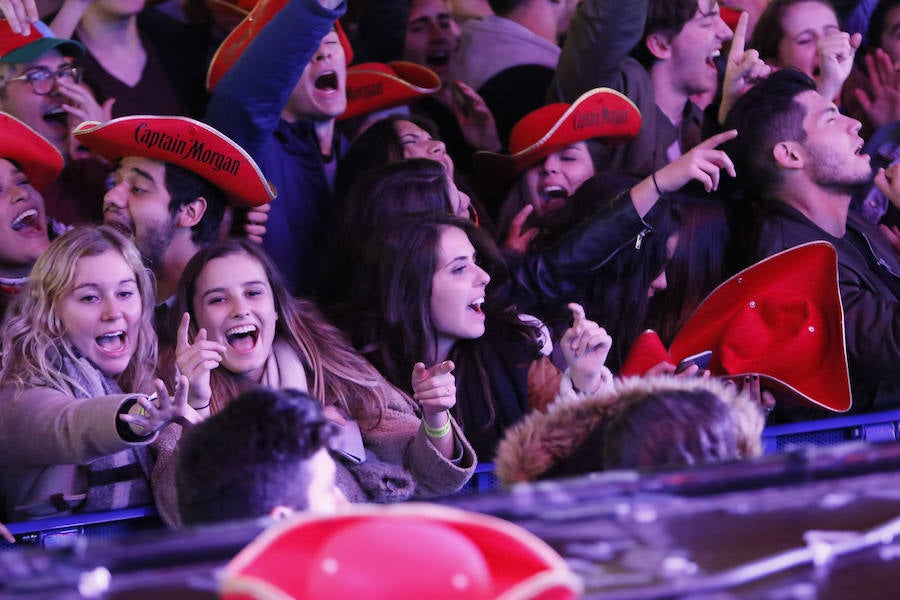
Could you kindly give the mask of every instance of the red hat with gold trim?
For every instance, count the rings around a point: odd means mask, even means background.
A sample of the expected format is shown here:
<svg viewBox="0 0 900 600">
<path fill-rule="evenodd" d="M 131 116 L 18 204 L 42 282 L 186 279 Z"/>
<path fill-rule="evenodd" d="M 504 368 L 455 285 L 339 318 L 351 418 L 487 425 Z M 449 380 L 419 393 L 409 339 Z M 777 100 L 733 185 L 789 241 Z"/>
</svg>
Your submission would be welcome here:
<svg viewBox="0 0 900 600">
<path fill-rule="evenodd" d="M 439 91 L 441 84 L 439 76 L 431 70 L 418 64 L 404 61 L 394 61 L 386 63 L 364 63 L 347 68 L 347 109 L 336 119 L 343 120 L 407 104 L 415 100 Z"/>
<path fill-rule="evenodd" d="M 551 154 L 575 143 L 599 137 L 610 144 L 622 143 L 635 138 L 641 126 L 641 115 L 635 104 L 620 92 L 607 88 L 596 88 L 584 93 L 573 104 L 559 103 L 549 104 L 526 115 L 513 128 L 510 134 L 509 155 L 483 151 L 474 154 L 474 167 L 485 180 L 508 181 Z"/>
<path fill-rule="evenodd" d="M 790 392 L 785 398 L 837 412 L 847 412 L 852 404 L 844 329 L 844 314 L 839 291 L 836 250 L 828 242 L 811 242 L 773 255 L 740 272 L 716 288 L 700 305 L 675 338 L 668 353 L 646 333 L 639 338 L 625 363 L 622 375 L 641 374 L 648 368 L 664 360 L 674 363 L 688 356 L 707 350 L 713 351 L 708 369 L 715 376 L 738 376 L 757 373 L 773 389 Z"/>
<path fill-rule="evenodd" d="M 502 599 L 507 600 L 564 600 L 578 597 L 582 584 L 558 554 L 544 542 L 521 527 L 494 517 L 436 505 L 406 503 L 387 507 L 357 505 L 336 516 L 299 515 L 293 520 L 270 528 L 238 554 L 226 568 L 220 581 L 219 596 L 228 600 L 268 600 L 294 598 L 309 600 L 420 600 L 424 598 L 472 600 Z"/>
<path fill-rule="evenodd" d="M 48 187 L 58 178 L 64 167 L 64 158 L 54 145 L 24 123 L 7 113 L 0 112 L 0 158 L 5 158 L 17 164 L 35 189 L 42 191 Z"/>
<path fill-rule="evenodd" d="M 219 46 L 211 60 L 207 74 L 206 83 L 206 89 L 211 92 L 216 86 L 221 78 L 242 54 L 264 26 L 287 4 L 288 0 L 262 0 L 255 3 L 247 15 L 231 32 Z M 349 65 L 353 59 L 353 52 L 352 47 L 339 21 L 335 21 L 334 26 L 345 54 L 346 64 Z M 239 8 L 246 4 L 238 4 Z"/>
<path fill-rule="evenodd" d="M 104 122 L 85 121 L 72 130 L 79 142 L 112 163 L 126 156 L 138 156 L 178 165 L 202 177 L 226 193 L 232 205 L 247 208 L 265 204 L 276 198 L 276 191 L 265 178 L 259 167 L 246 151 L 225 135 L 206 124 L 186 117 L 168 116 L 132 115 Z"/>
</svg>

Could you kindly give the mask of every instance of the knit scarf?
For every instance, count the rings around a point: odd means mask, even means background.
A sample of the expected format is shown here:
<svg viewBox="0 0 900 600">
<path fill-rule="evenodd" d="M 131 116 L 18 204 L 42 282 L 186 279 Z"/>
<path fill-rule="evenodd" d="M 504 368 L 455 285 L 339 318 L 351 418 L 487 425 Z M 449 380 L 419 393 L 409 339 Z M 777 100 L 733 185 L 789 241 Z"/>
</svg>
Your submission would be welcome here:
<svg viewBox="0 0 900 600">
<path fill-rule="evenodd" d="M 83 467 L 87 470 L 88 489 L 85 501 L 77 508 L 77 512 L 99 512 L 153 503 L 149 482 L 152 469 L 152 459 L 146 446 L 137 446 L 116 453 L 98 458 Z M 116 382 L 102 373 L 91 361 L 77 352 L 75 361 L 64 352 L 60 371 L 78 385 L 70 385 L 70 391 L 75 398 L 86 401 L 91 398 L 122 393 Z"/>
</svg>

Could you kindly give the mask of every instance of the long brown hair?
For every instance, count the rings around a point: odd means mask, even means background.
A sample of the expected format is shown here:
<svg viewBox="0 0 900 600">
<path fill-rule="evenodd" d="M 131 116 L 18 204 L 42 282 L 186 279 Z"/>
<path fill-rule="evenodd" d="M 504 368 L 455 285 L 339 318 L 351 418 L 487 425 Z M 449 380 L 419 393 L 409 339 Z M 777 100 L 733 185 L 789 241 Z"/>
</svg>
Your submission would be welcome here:
<svg viewBox="0 0 900 600">
<path fill-rule="evenodd" d="M 338 329 L 327 322 L 313 303 L 291 297 L 278 272 L 270 260 L 258 246 L 243 239 L 230 239 L 215 243 L 199 251 L 187 264 L 180 281 L 169 325 L 174 330 L 185 311 L 191 315 L 191 338 L 197 334 L 198 328 L 193 306 L 197 281 L 205 266 L 212 260 L 244 253 L 258 262 L 264 271 L 273 293 L 277 316 L 275 339 L 287 343 L 297 355 L 304 366 L 311 394 L 325 405 L 337 405 L 349 415 L 373 427 L 380 419 L 392 392 L 390 386 L 371 364 L 348 344 Z M 212 401 L 211 410 L 214 414 L 243 390 L 256 384 L 229 371 L 222 365 L 211 372 Z M 169 368 L 173 369 L 174 359 L 173 349 L 167 349 L 166 356 Z"/>
</svg>

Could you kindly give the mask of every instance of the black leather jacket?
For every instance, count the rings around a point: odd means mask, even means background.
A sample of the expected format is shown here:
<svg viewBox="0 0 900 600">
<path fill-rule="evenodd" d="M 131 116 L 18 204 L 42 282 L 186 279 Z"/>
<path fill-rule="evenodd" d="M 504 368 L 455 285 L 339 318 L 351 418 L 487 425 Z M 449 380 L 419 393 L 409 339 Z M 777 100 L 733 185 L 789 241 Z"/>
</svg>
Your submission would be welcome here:
<svg viewBox="0 0 900 600">
<path fill-rule="evenodd" d="M 883 409 L 900 404 L 900 300 L 900 261 L 893 249 L 879 231 L 854 213 L 848 215 L 847 230 L 843 238 L 836 238 L 825 232 L 796 210 L 781 202 L 776 202 L 762 219 L 757 239 L 757 258 L 761 259 L 788 248 L 814 240 L 829 241 L 837 249 L 839 285 L 844 312 L 846 341 L 853 399 L 852 413 Z M 805 418 L 828 416 L 823 414 L 808 414 Z"/>
</svg>

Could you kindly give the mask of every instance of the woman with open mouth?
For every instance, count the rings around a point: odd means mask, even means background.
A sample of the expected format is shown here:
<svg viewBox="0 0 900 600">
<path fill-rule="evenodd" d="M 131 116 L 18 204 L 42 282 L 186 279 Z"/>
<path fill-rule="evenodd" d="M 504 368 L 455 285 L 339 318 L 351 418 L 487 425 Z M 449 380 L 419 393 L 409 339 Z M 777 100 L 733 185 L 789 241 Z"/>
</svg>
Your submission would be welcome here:
<svg viewBox="0 0 900 600">
<path fill-rule="evenodd" d="M 413 379 L 414 400 L 386 381 L 370 363 L 345 342 L 340 332 L 326 321 L 312 303 L 291 298 L 275 267 L 258 246 L 244 240 L 227 240 L 211 245 L 195 255 L 184 269 L 172 314 L 179 317 L 177 347 L 163 354 L 162 366 L 185 374 L 191 382 L 190 402 L 200 404 L 209 402 L 214 414 L 243 390 L 259 385 L 303 390 L 324 403 L 326 416 L 342 426 L 340 446 L 332 449 L 338 465 L 336 483 L 350 502 L 383 502 L 448 495 L 463 486 L 474 471 L 475 459 L 471 447 L 448 412 L 455 402 L 455 386 L 447 365 L 427 370 L 408 366 L 406 379 Z M 174 475 L 174 444 L 164 461 L 161 454 L 156 477 L 161 480 Z M 173 499 L 164 501 L 157 497 L 160 511 L 171 525 L 179 522 Z"/>
<path fill-rule="evenodd" d="M 187 404 L 187 381 L 180 377 L 172 399 L 162 381 L 151 379 L 156 365 L 156 336 L 151 323 L 154 290 L 151 278 L 132 242 L 113 228 L 76 228 L 54 241 L 36 262 L 27 283 L 8 313 L 3 332 L 0 377 L 0 478 L 7 517 L 18 520 L 74 513 L 105 511 L 152 503 L 150 480 L 152 460 L 147 447 L 159 430 L 175 420 L 198 420 L 201 416 Z M 156 399 L 146 396 L 155 388 Z"/>
</svg>

